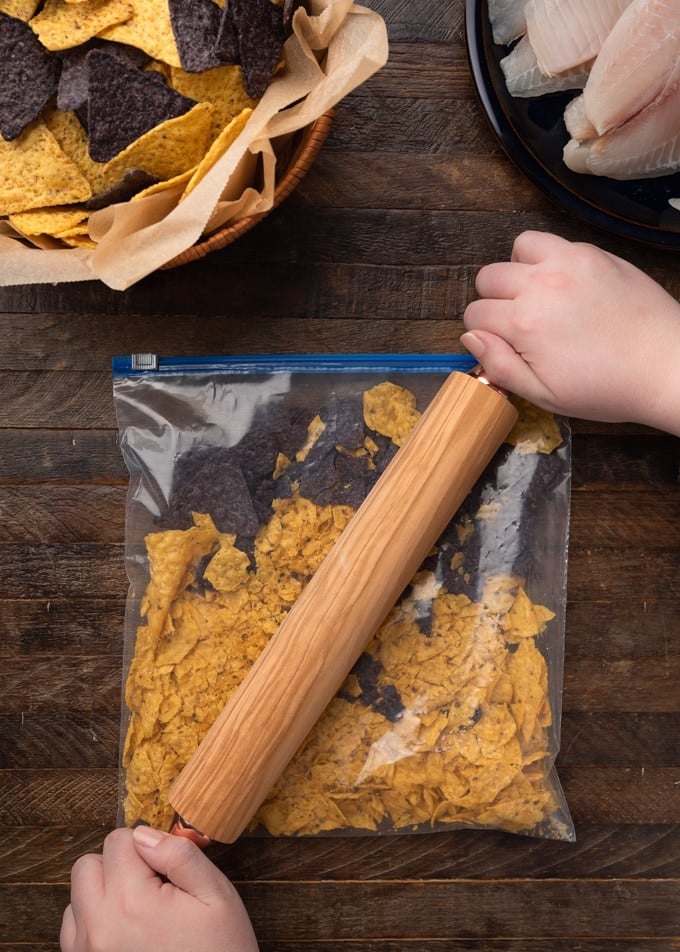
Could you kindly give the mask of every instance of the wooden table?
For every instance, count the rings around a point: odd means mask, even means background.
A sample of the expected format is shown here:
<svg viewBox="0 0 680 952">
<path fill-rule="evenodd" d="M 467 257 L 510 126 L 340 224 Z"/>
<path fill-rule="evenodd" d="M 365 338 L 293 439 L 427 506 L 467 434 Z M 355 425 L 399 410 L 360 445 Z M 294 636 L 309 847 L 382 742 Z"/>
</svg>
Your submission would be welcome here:
<svg viewBox="0 0 680 952">
<path fill-rule="evenodd" d="M 0 949 L 36 952 L 55 948 L 72 863 L 83 851 L 98 850 L 116 815 L 123 609 L 127 585 L 123 564 L 124 510 L 127 475 L 118 449 L 109 359 L 130 352 L 204 354 L 312 351 L 447 351 L 459 349 L 462 316 L 479 265 L 508 255 L 513 237 L 527 226 L 593 241 L 628 258 L 680 296 L 679 256 L 614 239 L 578 222 L 547 201 L 503 156 L 476 101 L 465 57 L 462 2 L 372 0 L 388 23 L 392 52 L 386 69 L 340 104 L 330 136 L 310 174 L 285 205 L 233 246 L 190 266 L 152 276 L 123 294 L 97 284 L 16 287 L 0 291 L 0 511 L 2 515 L 0 598 Z M 680 947 L 680 502 L 678 440 L 643 428 L 574 423 L 574 464 L 562 750 L 557 764 L 575 822 L 578 842 L 566 844 L 474 831 L 409 836 L 242 841 L 220 853 L 219 863 L 235 880 L 252 915 L 263 951 L 430 952 L 437 950 L 512 950 L 516 952 L 665 952 Z"/>
</svg>

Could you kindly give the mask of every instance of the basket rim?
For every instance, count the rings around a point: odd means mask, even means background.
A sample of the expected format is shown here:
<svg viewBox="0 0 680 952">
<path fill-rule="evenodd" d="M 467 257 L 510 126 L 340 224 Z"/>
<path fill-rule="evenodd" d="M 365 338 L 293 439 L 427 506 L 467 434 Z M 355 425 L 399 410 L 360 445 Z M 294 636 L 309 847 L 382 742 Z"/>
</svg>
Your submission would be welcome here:
<svg viewBox="0 0 680 952">
<path fill-rule="evenodd" d="M 272 205 L 268 210 L 259 214 L 247 216 L 221 228 L 193 245 L 161 266 L 160 270 L 171 269 L 201 259 L 210 253 L 226 247 L 252 228 L 285 200 L 293 191 L 309 170 L 329 133 L 335 113 L 335 109 L 329 109 L 307 126 L 299 131 L 299 141 L 290 160 L 281 177 L 276 183 Z"/>
</svg>

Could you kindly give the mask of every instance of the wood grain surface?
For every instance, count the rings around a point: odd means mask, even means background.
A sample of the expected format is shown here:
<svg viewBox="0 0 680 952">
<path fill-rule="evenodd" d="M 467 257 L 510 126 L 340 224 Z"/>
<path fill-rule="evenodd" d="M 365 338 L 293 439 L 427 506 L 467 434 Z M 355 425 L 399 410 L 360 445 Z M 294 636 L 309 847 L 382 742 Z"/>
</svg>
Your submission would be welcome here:
<svg viewBox="0 0 680 952">
<path fill-rule="evenodd" d="M 122 294 L 97 283 L 0 289 L 0 886 L 0 952 L 55 951 L 73 860 L 98 848 L 116 820 L 123 614 L 127 582 L 123 562 L 126 473 L 118 447 L 110 374 L 111 356 L 142 351 L 177 354 L 355 351 L 458 351 L 462 313 L 481 264 L 508 256 L 514 235 L 528 226 L 594 242 L 633 261 L 680 298 L 679 253 L 651 249 L 602 234 L 564 213 L 534 188 L 500 151 L 476 100 L 465 55 L 462 2 L 370 0 L 388 24 L 391 54 L 385 69 L 341 103 L 329 138 L 312 170 L 284 205 L 231 247 L 185 267 L 151 276 Z M 680 948 L 680 456 L 678 440 L 642 427 L 575 422 L 562 748 L 557 764 L 576 827 L 576 843 L 558 843 L 486 832 L 289 840 L 244 838 L 217 851 L 216 862 L 234 879 L 249 909 L 263 952 L 669 952 Z"/>
</svg>

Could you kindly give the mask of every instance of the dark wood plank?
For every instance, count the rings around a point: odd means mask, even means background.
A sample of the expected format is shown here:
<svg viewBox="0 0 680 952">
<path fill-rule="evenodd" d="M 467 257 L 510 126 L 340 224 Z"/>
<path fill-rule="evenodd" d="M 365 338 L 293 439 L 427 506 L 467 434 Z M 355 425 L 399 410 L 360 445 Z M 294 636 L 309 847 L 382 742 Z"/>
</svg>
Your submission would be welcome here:
<svg viewBox="0 0 680 952">
<path fill-rule="evenodd" d="M 0 378 L 0 427 L 47 427 L 75 429 L 104 428 L 115 426 L 111 394 L 110 377 L 108 373 L 83 373 L 66 371 L 55 374 L 27 371 L 6 371 Z"/>
<path fill-rule="evenodd" d="M 74 702 L 72 707 L 65 711 L 50 711 L 46 713 L 16 713 L 0 715 L 0 769 L 29 767 L 34 764 L 41 764 L 44 769 L 58 769 L 68 766 L 80 768 L 109 767 L 118 763 L 121 720 L 120 712 L 114 708 L 102 711 L 79 710 Z"/>
<path fill-rule="evenodd" d="M 673 652 L 675 643 L 674 634 L 678 625 L 678 600 L 665 599 L 638 600 L 633 603 L 610 602 L 606 599 L 577 602 L 570 599 L 567 605 L 567 652 L 569 666 L 578 659 L 597 667 L 604 657 L 611 661 L 634 661 L 642 658 L 663 659 Z M 631 579 L 631 586 L 635 589 L 636 579 Z"/>
<path fill-rule="evenodd" d="M 32 656 L 60 657 L 105 654 L 120 655 L 125 605 L 123 592 L 118 598 L 100 599 L 86 595 L 76 600 L 62 597 L 35 599 L 29 598 L 7 598 L 0 601 L 3 623 L 6 627 L 6 633 L 0 644 L 0 658 L 14 658 Z"/>
<path fill-rule="evenodd" d="M 649 937 L 677 939 L 676 894 L 673 883 L 656 882 L 618 883 L 558 881 L 447 882 L 405 881 L 352 884 L 316 883 L 301 889 L 291 884 L 235 883 L 252 915 L 257 933 L 266 941 L 315 942 L 371 941 L 395 935 L 394 921 L 400 922 L 398 938 L 415 942 L 501 938 L 563 939 L 573 930 L 574 916 L 578 917 L 579 938 L 645 942 Z M 0 887 L 0 924 L 13 904 L 18 911 L 12 925 L 18 941 L 50 941 L 54 936 L 67 895 L 67 888 L 40 885 L 35 885 L 27 909 L 21 886 Z M 410 906 L 408 918 L 398 914 L 406 902 Z M 408 898 L 415 892 L 419 901 Z"/>
<path fill-rule="evenodd" d="M 95 595 L 100 598 L 109 597 L 118 598 L 128 590 L 124 567 L 122 546 L 105 543 L 66 543 L 62 545 L 48 544 L 8 543 L 2 547 L 3 565 L 3 575 L 0 579 L 0 598 L 90 598 Z"/>
<path fill-rule="evenodd" d="M 44 491 L 45 486 L 107 484 L 127 485 L 127 473 L 120 453 L 115 430 L 85 430 L 74 428 L 47 430 L 39 422 L 35 427 L 4 429 L 0 434 L 0 486 L 35 485 Z M 10 509 L 7 513 L 8 521 L 16 523 L 18 515 Z M 30 509 L 26 514 L 27 520 L 31 517 Z"/>
<path fill-rule="evenodd" d="M 458 4 L 439 5 L 434 9 L 427 9 L 427 4 L 413 5 L 404 0 L 373 0 L 371 7 L 384 17 L 389 27 L 389 34 L 392 41 L 404 38 L 409 41 L 423 42 L 428 41 L 461 43 L 464 19 L 462 7 Z"/>
<path fill-rule="evenodd" d="M 32 656 L 15 661 L 10 659 L 3 663 L 2 684 L 2 694 L 0 698 L 0 713 L 16 715 L 19 727 L 22 716 L 38 712 L 65 713 L 69 711 L 87 712 L 109 712 L 120 708 L 123 656 L 123 640 L 119 638 L 117 655 L 95 656 L 71 656 L 60 658 L 56 665 L 54 655 Z"/>
<path fill-rule="evenodd" d="M 634 489 L 638 491 L 666 489 L 671 498 L 677 500 L 678 494 L 678 468 L 680 464 L 680 442 L 672 437 L 651 433 L 636 435 L 627 432 L 625 436 L 616 433 L 612 427 L 599 435 L 583 432 L 584 425 L 575 421 L 573 425 L 572 448 L 572 474 L 575 506 L 581 504 L 581 490 L 587 490 L 587 497 L 599 488 L 605 488 L 611 492 Z M 645 521 L 640 519 L 633 499 L 625 518 L 628 523 L 636 522 L 643 526 Z"/>
<path fill-rule="evenodd" d="M 124 534 L 126 487 L 94 486 L 85 485 L 60 487 L 55 491 L 40 485 L 27 487 L 0 487 L 0 519 L 5 531 L 4 541 L 17 541 L 40 543 L 79 542 L 120 542 Z M 21 513 L 21 524 L 16 519 L 17 513 Z"/>
<path fill-rule="evenodd" d="M 642 547 L 621 551 L 603 548 L 592 549 L 574 544 L 570 550 L 571 558 L 569 566 L 569 595 L 572 600 L 603 600 L 620 602 L 634 598 L 636 604 L 642 607 L 647 600 L 662 600 L 672 594 L 677 578 L 677 550 L 672 549 L 652 552 L 647 557 Z"/>
<path fill-rule="evenodd" d="M 118 771 L 114 768 L 82 769 L 56 769 L 31 768 L 26 770 L 0 769 L 0 788 L 3 802 L 0 806 L 0 824 L 7 826 L 43 826 L 90 823 L 110 827 L 115 826 L 117 813 Z"/>
<path fill-rule="evenodd" d="M 333 884 L 317 884 L 309 890 L 306 907 L 296 899 L 296 890 L 279 883 L 273 890 L 264 885 L 248 883 L 240 886 L 244 900 L 254 911 L 254 924 L 264 935 L 284 939 L 303 939 L 312 930 L 325 940 L 393 935 L 395 920 L 400 921 L 399 937 L 408 939 L 512 937 L 559 938 L 572 933 L 576 914 L 580 937 L 637 938 L 640 942 L 651 936 L 678 937 L 676 885 L 662 882 L 619 884 L 568 881 L 520 882 L 511 881 L 483 883 L 461 881 L 438 883 L 363 883 L 361 891 Z M 411 902 L 408 918 L 398 915 L 397 906 L 407 902 L 415 886 L 420 902 Z"/>
</svg>

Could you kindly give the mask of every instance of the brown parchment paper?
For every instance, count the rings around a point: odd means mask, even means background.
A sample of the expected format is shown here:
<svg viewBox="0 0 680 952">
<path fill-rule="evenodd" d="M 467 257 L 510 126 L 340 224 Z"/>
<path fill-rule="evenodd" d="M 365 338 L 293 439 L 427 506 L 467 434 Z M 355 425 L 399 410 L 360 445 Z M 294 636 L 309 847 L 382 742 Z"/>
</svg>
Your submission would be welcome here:
<svg viewBox="0 0 680 952">
<path fill-rule="evenodd" d="M 183 186 L 99 210 L 90 216 L 90 234 L 98 245 L 93 249 L 55 247 L 50 240 L 29 248 L 7 221 L 0 222 L 0 286 L 99 280 L 115 290 L 124 290 L 192 246 L 201 236 L 249 215 L 265 213 L 272 207 L 275 186 L 276 156 L 272 141 L 307 126 L 383 66 L 389 53 L 385 24 L 378 14 L 349 0 L 309 0 L 309 13 L 300 7 L 293 20 L 293 33 L 285 43 L 285 68 L 275 76 L 240 135 L 195 189 L 178 205 Z M 258 157 L 263 171 L 261 188 L 255 188 L 248 182 Z"/>
</svg>

